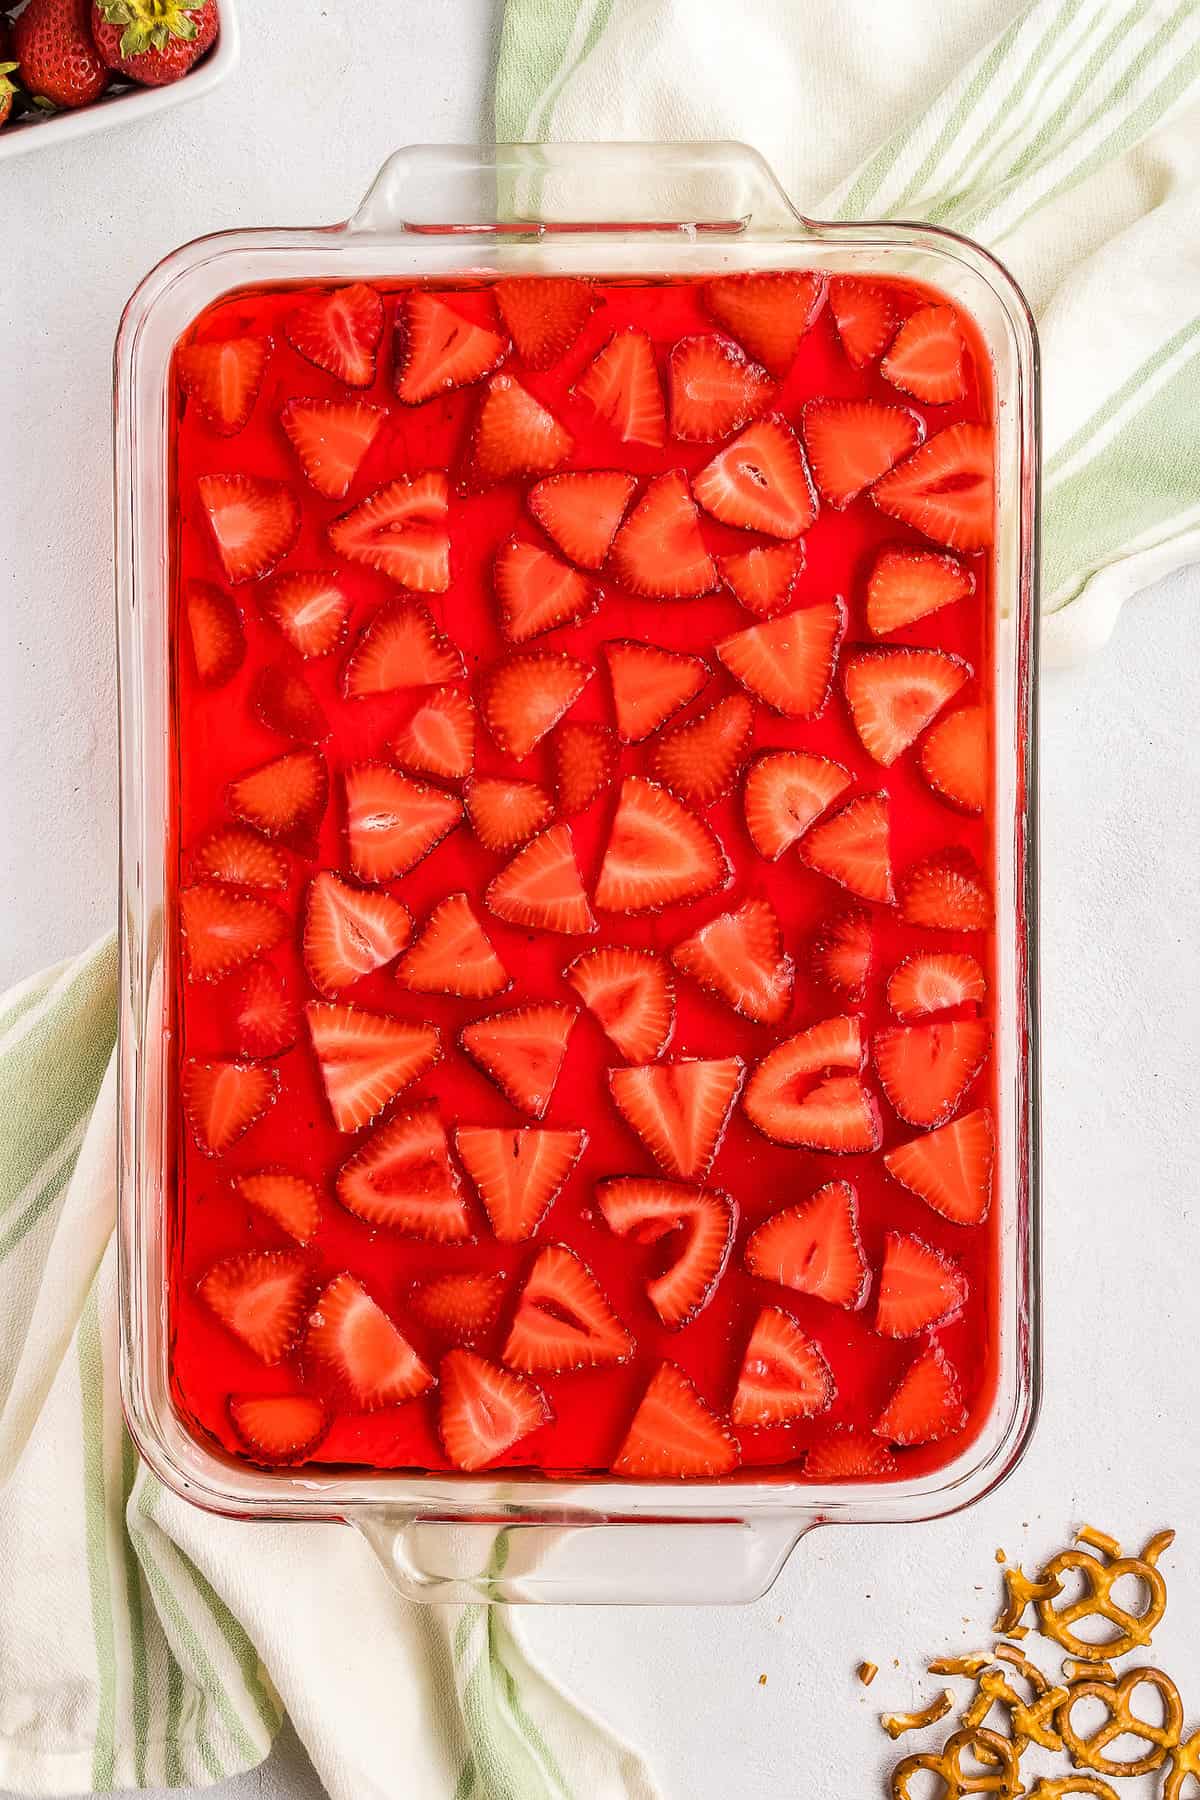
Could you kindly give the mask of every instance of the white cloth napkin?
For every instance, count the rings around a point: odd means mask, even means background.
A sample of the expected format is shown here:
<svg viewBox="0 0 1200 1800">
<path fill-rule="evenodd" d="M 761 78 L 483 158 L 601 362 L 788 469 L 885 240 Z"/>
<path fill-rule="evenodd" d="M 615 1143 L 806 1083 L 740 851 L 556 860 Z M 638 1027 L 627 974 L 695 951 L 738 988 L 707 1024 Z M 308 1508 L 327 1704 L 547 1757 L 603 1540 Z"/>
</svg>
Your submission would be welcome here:
<svg viewBox="0 0 1200 1800">
<path fill-rule="evenodd" d="M 499 142 L 737 139 L 762 151 L 797 205 L 814 218 L 919 218 L 965 232 L 995 251 L 1021 282 L 1038 316 L 1044 366 L 1044 655 L 1067 661 L 1108 638 L 1123 600 L 1200 553 L 1200 7 L 1190 0 L 797 0 L 507 0 L 496 87 L 496 131 Z"/>
<path fill-rule="evenodd" d="M 43 1796 L 147 1785 L 208 1785 L 263 1759 L 287 1710 L 333 1800 L 656 1800 L 657 1790 L 638 1757 L 544 1677 L 524 1655 L 506 1608 L 420 1607 L 401 1600 L 359 1533 L 332 1525 L 253 1525 L 212 1517 L 171 1495 L 140 1465 L 120 1419 L 115 1282 L 115 949 L 111 938 L 0 998 L 0 1787 Z"/>
</svg>

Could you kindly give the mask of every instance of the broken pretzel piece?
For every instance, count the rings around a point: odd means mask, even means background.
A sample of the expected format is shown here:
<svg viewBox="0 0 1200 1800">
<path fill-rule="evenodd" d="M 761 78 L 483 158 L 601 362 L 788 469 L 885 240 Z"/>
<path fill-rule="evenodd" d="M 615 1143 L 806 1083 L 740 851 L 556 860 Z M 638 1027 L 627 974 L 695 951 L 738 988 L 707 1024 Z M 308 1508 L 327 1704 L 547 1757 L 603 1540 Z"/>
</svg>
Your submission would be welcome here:
<svg viewBox="0 0 1200 1800">
<path fill-rule="evenodd" d="M 885 1713 L 881 1715 L 881 1726 L 893 1740 L 910 1731 L 920 1729 L 932 1724 L 943 1718 L 952 1710 L 954 1703 L 953 1696 L 949 1690 L 944 1690 L 923 1709 L 906 1712 Z"/>
<path fill-rule="evenodd" d="M 1029 1603 L 1048 1603 L 1061 1592 L 1061 1584 L 1056 1577 L 1047 1577 L 1045 1570 L 1037 1580 L 1031 1580 L 1018 1564 L 1003 1570 L 1007 1601 L 994 1625 L 995 1632 L 1005 1636 L 1024 1635 L 1022 1621 Z"/>
<path fill-rule="evenodd" d="M 893 1770 L 891 1778 L 892 1800 L 914 1800 L 911 1786 L 912 1778 L 927 1771 L 940 1777 L 942 1789 L 936 1800 L 963 1800 L 963 1795 L 990 1794 L 1001 1800 L 1016 1800 L 1022 1786 L 1017 1758 L 1010 1743 L 999 1734 L 983 1728 L 958 1730 L 948 1739 L 940 1752 L 914 1753 L 901 1760 Z M 989 1766 L 977 1772 L 965 1771 L 962 1766 L 964 1755 Z"/>
</svg>

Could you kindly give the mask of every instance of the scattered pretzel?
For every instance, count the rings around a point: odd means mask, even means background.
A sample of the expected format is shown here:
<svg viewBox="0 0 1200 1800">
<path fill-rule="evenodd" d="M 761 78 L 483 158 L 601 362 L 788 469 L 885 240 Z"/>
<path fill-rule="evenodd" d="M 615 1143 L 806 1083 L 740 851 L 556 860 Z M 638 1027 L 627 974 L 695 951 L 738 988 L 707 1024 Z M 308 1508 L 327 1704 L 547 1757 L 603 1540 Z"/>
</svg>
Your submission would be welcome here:
<svg viewBox="0 0 1200 1800">
<path fill-rule="evenodd" d="M 1162 1800 L 1182 1800 L 1184 1783 L 1190 1774 L 1200 1789 L 1200 1731 L 1196 1731 L 1191 1738 L 1176 1745 L 1170 1753 L 1162 1790 Z"/>
<path fill-rule="evenodd" d="M 1086 1580 L 1086 1591 L 1074 1600 L 1055 1608 L 1053 1591 L 1034 1597 L 1041 1632 L 1077 1659 L 1120 1658 L 1137 1647 L 1149 1648 L 1152 1633 L 1161 1620 L 1166 1606 L 1165 1581 L 1155 1565 L 1160 1554 L 1173 1540 L 1174 1532 L 1161 1532 L 1149 1540 L 1140 1557 L 1118 1556 L 1105 1563 L 1085 1550 L 1068 1548 L 1049 1560 L 1041 1571 L 1041 1582 L 1052 1582 L 1060 1593 L 1064 1573 L 1077 1570 Z M 1149 1598 L 1144 1612 L 1133 1614 L 1113 1600 L 1111 1590 L 1117 1581 L 1130 1574 L 1142 1582 Z M 1091 1617 L 1102 1618 L 1115 1628 L 1112 1637 L 1089 1643 L 1070 1628 L 1078 1622 Z"/>
<path fill-rule="evenodd" d="M 1025 1635 L 1022 1621 L 1029 1603 L 1047 1603 L 1061 1592 L 1061 1583 L 1055 1578 L 1046 1578 L 1045 1571 L 1037 1581 L 1027 1577 L 1019 1565 L 1004 1569 L 1004 1580 L 1006 1592 L 1006 1603 L 994 1625 L 995 1632 L 1007 1636 Z"/>
<path fill-rule="evenodd" d="M 963 1795 L 992 1794 L 1002 1800 L 1016 1800 L 1022 1789 L 1017 1757 L 1010 1743 L 1000 1734 L 982 1728 L 958 1730 L 948 1739 L 940 1752 L 915 1753 L 906 1757 L 896 1765 L 891 1778 L 892 1800 L 911 1800 L 910 1781 L 913 1776 L 926 1771 L 936 1774 L 942 1783 L 942 1790 L 936 1800 L 962 1800 Z M 988 1768 L 977 1773 L 968 1773 L 962 1769 L 962 1757 L 968 1751 L 976 1761 L 987 1762 Z"/>
<path fill-rule="evenodd" d="M 1031 1705 L 1023 1701 L 1000 1669 L 990 1668 L 977 1677 L 977 1691 L 974 1699 L 962 1712 L 962 1725 L 975 1729 L 983 1725 L 997 1704 L 1009 1709 L 1011 1727 L 1008 1740 L 1019 1760 L 1032 1741 L 1051 1751 L 1062 1750 L 1062 1739 L 1054 1722 L 1058 1709 L 1068 1700 L 1068 1689 L 1061 1687 L 1050 1687 L 1039 1670 L 1034 1669 L 1036 1697 Z"/>
<path fill-rule="evenodd" d="M 928 1663 L 927 1668 L 930 1673 L 935 1674 L 974 1677 L 978 1675 L 991 1664 L 992 1658 L 988 1653 L 976 1652 L 938 1658 Z"/>
<path fill-rule="evenodd" d="M 1109 1783 L 1098 1776 L 1084 1773 L 1078 1773 L 1062 1777 L 1054 1778 L 1041 1777 L 1034 1788 L 1027 1791 L 1025 1800 L 1061 1800 L 1061 1796 L 1082 1795 L 1098 1796 L 1100 1800 L 1117 1800 L 1116 1792 Z"/>
<path fill-rule="evenodd" d="M 1171 1678 L 1155 1668 L 1133 1668 L 1114 1684 L 1096 1681 L 1074 1683 L 1059 1713 L 1059 1727 L 1063 1745 L 1076 1767 L 1118 1777 L 1146 1774 L 1160 1767 L 1181 1739 L 1184 1712 L 1179 1692 Z M 1086 1697 L 1100 1700 L 1108 1710 L 1108 1719 L 1086 1738 L 1075 1731 L 1070 1719 L 1075 1706 Z M 1133 1712 L 1130 1702 L 1132 1694 L 1141 1686 L 1153 1687 L 1164 1700 L 1164 1725 L 1152 1725 Z M 1126 1733 L 1150 1746 L 1142 1756 L 1127 1760 L 1111 1759 L 1104 1754 L 1106 1746 Z"/>
<path fill-rule="evenodd" d="M 893 1740 L 910 1731 L 920 1729 L 932 1724 L 943 1718 L 952 1710 L 954 1703 L 953 1696 L 949 1690 L 943 1690 L 941 1694 L 933 1699 L 924 1709 L 905 1712 L 883 1713 L 880 1720 L 882 1727 Z"/>
<path fill-rule="evenodd" d="M 1079 1659 L 1067 1657 L 1063 1659 L 1062 1670 L 1064 1680 L 1069 1684 L 1092 1680 L 1115 1683 L 1117 1679 L 1115 1668 L 1110 1661 L 1095 1659 Z"/>
<path fill-rule="evenodd" d="M 1110 1559 L 1115 1559 L 1121 1555 L 1121 1544 L 1111 1535 L 1085 1523 L 1079 1527 L 1075 1534 L 1076 1541 L 1097 1550 Z"/>
</svg>

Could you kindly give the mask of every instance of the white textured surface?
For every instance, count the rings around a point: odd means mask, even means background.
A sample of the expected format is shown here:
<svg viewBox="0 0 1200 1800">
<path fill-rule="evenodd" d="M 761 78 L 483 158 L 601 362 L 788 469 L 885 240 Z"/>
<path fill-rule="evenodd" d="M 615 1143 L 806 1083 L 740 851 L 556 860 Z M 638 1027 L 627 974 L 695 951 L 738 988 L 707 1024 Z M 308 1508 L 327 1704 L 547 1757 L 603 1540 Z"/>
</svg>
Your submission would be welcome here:
<svg viewBox="0 0 1200 1800">
<path fill-rule="evenodd" d="M 1200 808 L 1197 671 L 1200 666 L 1200 577 L 1178 577 L 1126 610 L 1110 650 L 1086 668 L 1046 678 L 1043 709 L 1044 979 L 1047 1374 L 1043 1421 L 1029 1457 L 1005 1488 L 971 1513 L 927 1527 L 819 1533 L 801 1546 L 770 1597 L 746 1610 L 548 1611 L 528 1615 L 529 1642 L 580 1696 L 647 1749 L 669 1800 L 744 1800 L 761 1790 L 788 1800 L 866 1800 L 886 1765 L 874 1713 L 935 1690 L 918 1679 L 923 1656 L 981 1641 L 996 1604 L 995 1546 L 1034 1562 L 1085 1516 L 1134 1542 L 1165 1522 L 1181 1531 L 1165 1565 L 1173 1598 L 1154 1656 L 1179 1679 L 1192 1723 L 1200 1725 L 1200 1436 L 1194 1428 L 1200 1213 L 1195 1190 Z M 107 421 L 108 356 L 121 302 L 146 268 L 180 240 L 230 224 L 332 220 L 350 209 L 387 150 L 407 140 L 474 140 L 482 125 L 491 0 L 327 0 L 324 7 L 244 0 L 245 58 L 232 83 L 194 109 L 50 156 L 18 161 L 5 176 L 5 239 L 21 278 L 0 284 L 6 419 L 0 449 L 5 532 L 0 568 L 0 983 L 79 946 L 113 915 L 115 823 Z M 218 1791 L 228 1800 L 319 1800 L 320 1788 L 290 1733 L 263 1769 Z M 862 1655 L 881 1664 L 869 1695 L 852 1678 Z M 409 1793 L 398 1770 L 396 1800 L 443 1800 Z"/>
</svg>

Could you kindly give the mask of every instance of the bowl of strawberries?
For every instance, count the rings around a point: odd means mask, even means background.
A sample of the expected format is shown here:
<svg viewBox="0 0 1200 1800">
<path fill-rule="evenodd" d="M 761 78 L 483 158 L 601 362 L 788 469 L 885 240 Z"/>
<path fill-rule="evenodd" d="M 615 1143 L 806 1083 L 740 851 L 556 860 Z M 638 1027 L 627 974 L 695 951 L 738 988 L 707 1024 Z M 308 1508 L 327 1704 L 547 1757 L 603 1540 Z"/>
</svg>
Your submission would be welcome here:
<svg viewBox="0 0 1200 1800">
<path fill-rule="evenodd" d="M 229 73 L 238 58 L 238 35 L 232 0 L 22 0 L 0 12 L 0 157 L 63 141 L 115 123 L 129 122 L 208 91 Z"/>
</svg>

